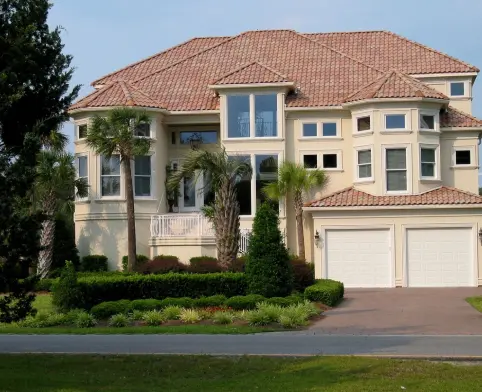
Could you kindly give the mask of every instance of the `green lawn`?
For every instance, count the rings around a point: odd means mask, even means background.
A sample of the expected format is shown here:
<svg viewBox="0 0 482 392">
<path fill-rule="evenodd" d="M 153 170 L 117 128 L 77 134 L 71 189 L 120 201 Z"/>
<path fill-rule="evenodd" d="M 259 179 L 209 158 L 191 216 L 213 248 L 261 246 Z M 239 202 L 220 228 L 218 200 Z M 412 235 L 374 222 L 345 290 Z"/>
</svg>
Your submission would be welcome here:
<svg viewBox="0 0 482 392">
<path fill-rule="evenodd" d="M 482 366 L 457 366 L 449 364 L 416 361 L 347 357 L 283 358 L 275 357 L 240 357 L 218 358 L 202 356 L 130 356 L 0 355 L 0 370 L 1 390 L 11 392 L 73 392 L 108 391 L 118 392 L 169 391 L 177 392 L 190 391 L 230 392 L 261 391 L 311 392 L 315 391 L 342 392 L 413 391 L 436 392 L 479 391 L 482 377 Z"/>
<path fill-rule="evenodd" d="M 480 312 L 482 312 L 482 298 L 481 296 L 478 296 L 474 297 L 469 297 L 465 300 L 477 310 Z"/>
</svg>

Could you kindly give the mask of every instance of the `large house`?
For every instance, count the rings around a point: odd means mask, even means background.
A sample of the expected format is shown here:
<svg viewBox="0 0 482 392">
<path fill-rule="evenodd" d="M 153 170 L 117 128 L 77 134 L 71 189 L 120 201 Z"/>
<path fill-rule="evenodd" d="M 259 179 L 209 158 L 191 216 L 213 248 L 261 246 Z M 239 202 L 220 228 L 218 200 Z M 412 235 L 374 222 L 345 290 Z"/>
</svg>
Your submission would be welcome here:
<svg viewBox="0 0 482 392">
<path fill-rule="evenodd" d="M 145 109 L 152 117 L 151 125 L 138 130 L 140 136 L 150 136 L 154 141 L 150 155 L 136 158 L 134 164 L 135 199 L 138 252 L 146 255 L 175 254 L 185 261 L 196 255 L 216 255 L 212 228 L 199 211 L 210 193 L 202 190 L 203 180 L 184 179 L 178 200 L 168 200 L 165 183 L 167 168 L 177 168 L 190 148 L 218 149 L 223 145 L 229 154 L 245 157 L 251 161 L 254 175 L 238 184 L 242 229 L 250 230 L 257 206 L 265 199 L 260 187 L 276 178 L 276 167 L 283 160 L 299 161 L 307 168 L 323 168 L 329 176 L 329 185 L 320 192 L 315 190 L 305 206 L 305 235 L 307 258 L 315 264 L 316 276 L 342 280 L 347 287 L 377 287 L 476 286 L 482 284 L 482 197 L 478 196 L 478 158 L 482 129 L 482 121 L 472 116 L 472 86 L 480 69 L 455 58 L 387 31 L 304 34 L 289 30 L 247 31 L 232 37 L 195 38 L 98 79 L 92 83 L 95 91 L 72 106 L 70 112 L 75 124 L 75 150 L 79 176 L 87 178 L 90 188 L 90 197 L 75 202 L 76 241 L 81 254 L 100 253 L 107 255 L 114 269 L 127 252 L 126 210 L 121 168 L 117 155 L 108 160 L 96 155 L 86 146 L 85 137 L 90 118 L 115 107 L 126 106 Z M 288 201 L 279 204 L 281 228 L 285 231 L 287 246 L 297 252 L 296 227 L 293 209 Z"/>
</svg>

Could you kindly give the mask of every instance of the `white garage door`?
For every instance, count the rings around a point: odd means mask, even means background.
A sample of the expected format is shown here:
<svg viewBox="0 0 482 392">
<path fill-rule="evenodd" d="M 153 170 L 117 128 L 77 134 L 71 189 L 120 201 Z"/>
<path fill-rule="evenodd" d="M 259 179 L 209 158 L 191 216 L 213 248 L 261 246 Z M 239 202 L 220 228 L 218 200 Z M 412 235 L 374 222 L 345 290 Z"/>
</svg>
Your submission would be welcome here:
<svg viewBox="0 0 482 392">
<path fill-rule="evenodd" d="M 390 231 L 386 229 L 354 230 L 327 230 L 326 235 L 325 246 L 326 276 L 330 279 L 342 281 L 346 287 L 392 287 L 392 259 L 390 255 Z"/>
<path fill-rule="evenodd" d="M 468 228 L 429 228 L 425 229 L 407 229 L 407 260 L 408 272 L 407 281 L 409 287 L 455 287 L 474 286 L 473 272 L 474 268 L 472 237 L 472 230 Z"/>
</svg>

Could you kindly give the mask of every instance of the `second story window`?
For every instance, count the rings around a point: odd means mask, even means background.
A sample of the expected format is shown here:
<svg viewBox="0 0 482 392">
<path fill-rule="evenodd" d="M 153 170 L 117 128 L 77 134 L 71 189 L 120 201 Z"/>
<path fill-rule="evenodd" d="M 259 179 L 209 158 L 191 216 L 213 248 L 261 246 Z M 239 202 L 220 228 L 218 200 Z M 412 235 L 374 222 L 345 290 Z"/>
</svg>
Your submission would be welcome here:
<svg viewBox="0 0 482 392">
<path fill-rule="evenodd" d="M 385 115 L 385 129 L 390 130 L 405 129 L 406 127 L 406 116 L 403 114 L 389 114 Z"/>
<path fill-rule="evenodd" d="M 472 148 L 468 147 L 467 148 L 463 147 L 457 147 L 454 152 L 454 166 L 470 166 L 472 163 Z"/>
<path fill-rule="evenodd" d="M 134 135 L 138 137 L 150 137 L 150 124 L 144 123 L 143 123 L 137 126 L 134 131 Z"/>
<path fill-rule="evenodd" d="M 77 127 L 78 131 L 78 139 L 83 139 L 87 137 L 88 129 L 87 124 L 82 124 Z"/>
<path fill-rule="evenodd" d="M 101 163 L 101 196 L 106 197 L 111 197 L 120 196 L 120 155 L 114 155 L 109 158 L 102 156 L 100 157 Z"/>
<path fill-rule="evenodd" d="M 464 96 L 465 94 L 465 83 L 463 82 L 451 82 L 450 85 L 450 95 L 453 96 Z"/>
<path fill-rule="evenodd" d="M 386 183 L 386 192 L 402 192 L 408 190 L 407 171 L 407 152 L 406 148 L 391 148 L 385 150 Z"/>
<path fill-rule="evenodd" d="M 199 141 L 201 145 L 204 144 L 216 144 L 218 140 L 217 139 L 217 131 L 193 131 L 195 132 L 187 131 L 182 131 L 179 136 L 180 144 L 185 145 L 190 145 L 194 139 L 195 140 Z"/>
<path fill-rule="evenodd" d="M 227 138 L 253 138 L 274 137 L 278 137 L 277 116 L 277 94 L 248 94 L 246 95 L 228 95 L 226 100 L 227 104 Z"/>
<path fill-rule="evenodd" d="M 421 172 L 421 178 L 436 178 L 436 149 L 432 148 L 422 147 L 420 150 Z"/>
<path fill-rule="evenodd" d="M 134 184 L 135 196 L 140 197 L 146 197 L 151 196 L 151 156 L 136 156 L 134 160 Z"/>
<path fill-rule="evenodd" d="M 372 178 L 372 172 L 371 153 L 371 149 L 364 150 L 357 150 L 357 173 L 358 179 L 367 179 Z"/>
<path fill-rule="evenodd" d="M 425 130 L 435 130 L 435 115 L 421 114 L 420 117 L 420 129 Z"/>
<path fill-rule="evenodd" d="M 77 176 L 79 179 L 83 179 L 87 185 L 89 184 L 88 177 L 88 158 L 86 155 L 76 156 Z"/>
<path fill-rule="evenodd" d="M 358 117 L 357 120 L 357 131 L 360 132 L 370 131 L 371 129 L 371 117 L 369 116 L 364 116 L 362 117 Z"/>
</svg>

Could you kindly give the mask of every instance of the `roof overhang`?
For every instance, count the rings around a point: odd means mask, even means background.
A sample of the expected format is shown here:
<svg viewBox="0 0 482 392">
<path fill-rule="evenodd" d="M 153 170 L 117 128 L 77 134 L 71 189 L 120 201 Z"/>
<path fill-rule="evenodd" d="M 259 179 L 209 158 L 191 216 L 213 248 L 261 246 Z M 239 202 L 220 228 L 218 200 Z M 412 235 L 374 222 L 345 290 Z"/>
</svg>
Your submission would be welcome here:
<svg viewBox="0 0 482 392">
<path fill-rule="evenodd" d="M 384 205 L 376 206 L 364 206 L 330 207 L 303 207 L 303 211 L 311 213 L 322 213 L 327 211 L 334 212 L 336 211 L 340 212 L 351 211 L 369 211 L 392 210 L 411 210 L 415 209 L 418 210 L 443 209 L 481 209 L 481 215 L 482 213 L 482 204 L 429 204 L 425 205 L 400 205 L 388 206 Z"/>
<path fill-rule="evenodd" d="M 93 107 L 77 108 L 72 110 L 68 110 L 68 114 L 71 115 L 79 113 L 92 112 L 97 112 L 108 111 L 113 109 L 124 108 L 129 108 L 146 111 L 147 112 L 155 112 L 165 114 L 172 114 L 167 110 L 165 109 L 155 108 L 136 106 L 106 106 L 104 107 Z"/>
<path fill-rule="evenodd" d="M 286 106 L 284 110 L 287 111 L 312 111 L 331 110 L 342 110 L 345 108 L 342 106 L 339 105 L 335 106 L 328 106 L 308 107 L 294 107 Z"/>
<path fill-rule="evenodd" d="M 243 89 L 254 88 L 268 88 L 272 87 L 279 88 L 286 88 L 290 89 L 295 87 L 295 82 L 275 82 L 273 83 L 256 83 L 240 84 L 236 84 L 208 85 L 209 88 L 215 90 Z"/>
<path fill-rule="evenodd" d="M 440 130 L 443 131 L 458 131 L 456 132 L 465 131 L 473 131 L 482 132 L 482 126 L 478 127 L 440 127 Z"/>
<path fill-rule="evenodd" d="M 356 101 L 344 103 L 343 106 L 345 108 L 349 108 L 355 106 L 366 104 L 384 103 L 403 102 L 421 102 L 434 103 L 438 103 L 442 105 L 448 105 L 450 100 L 446 99 L 432 98 L 414 97 L 410 98 L 409 96 L 405 98 L 379 98 L 367 99 Z"/>
</svg>

